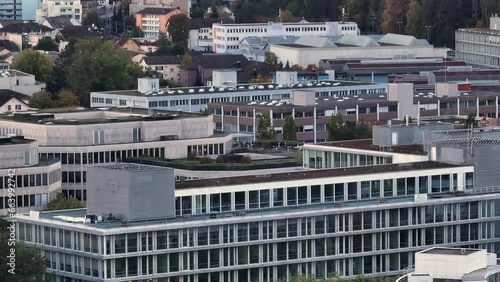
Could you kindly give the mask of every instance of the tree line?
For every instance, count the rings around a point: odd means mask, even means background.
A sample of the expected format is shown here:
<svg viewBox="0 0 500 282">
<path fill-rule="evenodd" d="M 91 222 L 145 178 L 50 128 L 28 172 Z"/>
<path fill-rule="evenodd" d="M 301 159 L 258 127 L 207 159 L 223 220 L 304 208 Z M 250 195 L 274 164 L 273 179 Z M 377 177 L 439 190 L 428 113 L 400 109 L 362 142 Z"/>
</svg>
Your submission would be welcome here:
<svg viewBox="0 0 500 282">
<path fill-rule="evenodd" d="M 496 0 L 242 0 L 236 7 L 235 14 L 237 22 L 266 22 L 275 18 L 280 10 L 289 12 L 296 17 L 302 17 L 309 21 L 337 21 L 344 20 L 357 22 L 359 27 L 363 34 L 380 33 L 399 33 L 411 35 L 423 39 L 427 39 L 436 46 L 454 47 L 454 33 L 457 28 L 474 27 L 488 27 L 490 15 L 500 12 L 500 1 Z M 347 12 L 342 16 L 342 8 Z"/>
</svg>

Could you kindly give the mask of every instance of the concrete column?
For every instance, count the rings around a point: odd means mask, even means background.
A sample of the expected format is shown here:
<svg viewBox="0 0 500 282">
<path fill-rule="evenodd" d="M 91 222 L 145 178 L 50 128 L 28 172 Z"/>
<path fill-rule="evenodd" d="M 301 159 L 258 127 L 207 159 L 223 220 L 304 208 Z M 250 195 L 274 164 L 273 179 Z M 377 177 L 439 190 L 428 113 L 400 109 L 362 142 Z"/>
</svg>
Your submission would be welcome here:
<svg viewBox="0 0 500 282">
<path fill-rule="evenodd" d="M 335 106 L 335 116 L 338 112 L 338 106 Z"/>
<path fill-rule="evenodd" d="M 317 141 L 317 127 L 316 129 L 317 123 L 316 118 L 317 116 L 316 111 L 316 107 L 314 107 L 313 118 L 314 118 L 313 127 L 314 139 L 314 143 L 318 142 Z"/>
<path fill-rule="evenodd" d="M 476 106 L 476 117 L 479 117 L 479 111 L 480 113 L 479 108 L 479 97 L 477 97 Z"/>
<path fill-rule="evenodd" d="M 296 109 L 292 108 L 292 116 L 295 121 L 295 110 Z"/>
<path fill-rule="evenodd" d="M 377 103 L 377 110 L 376 108 L 377 114 L 377 121 L 380 121 L 380 105 L 381 104 Z"/>
<path fill-rule="evenodd" d="M 253 109 L 253 140 L 255 143 L 256 139 L 256 112 L 254 107 Z"/>
<path fill-rule="evenodd" d="M 460 115 L 460 100 L 461 99 L 457 98 L 457 115 Z"/>
<path fill-rule="evenodd" d="M 237 109 L 237 133 L 240 133 L 240 110 L 238 106 Z"/>
<path fill-rule="evenodd" d="M 438 116 L 440 116 L 440 100 L 438 100 L 437 105 Z"/>
<path fill-rule="evenodd" d="M 192 112 L 192 100 L 190 99 L 188 100 L 189 106 L 189 112 Z M 207 107 L 208 109 L 208 106 Z"/>
<path fill-rule="evenodd" d="M 221 128 L 223 132 L 224 130 L 224 106 L 221 106 Z"/>
<path fill-rule="evenodd" d="M 356 122 L 359 122 L 359 106 L 360 105 L 356 104 Z"/>
<path fill-rule="evenodd" d="M 496 105 L 496 116 L 495 116 L 498 120 L 499 116 L 499 104 L 498 106 L 499 102 L 499 98 L 500 97 L 496 96 L 495 107 Z"/>
<path fill-rule="evenodd" d="M 397 118 L 400 119 L 401 118 L 400 113 L 400 102 L 398 102 L 397 105 Z"/>
<path fill-rule="evenodd" d="M 271 126 L 273 126 L 273 110 L 271 110 L 269 111 L 270 119 Z"/>
</svg>

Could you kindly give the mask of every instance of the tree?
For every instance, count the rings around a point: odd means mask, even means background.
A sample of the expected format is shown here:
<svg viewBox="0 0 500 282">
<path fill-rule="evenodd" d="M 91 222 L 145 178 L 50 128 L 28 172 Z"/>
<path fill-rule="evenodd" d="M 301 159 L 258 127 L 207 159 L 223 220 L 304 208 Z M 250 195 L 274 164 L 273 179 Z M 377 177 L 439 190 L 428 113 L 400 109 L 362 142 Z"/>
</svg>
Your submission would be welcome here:
<svg viewBox="0 0 500 282">
<path fill-rule="evenodd" d="M 189 20 L 186 14 L 178 14 L 171 17 L 167 25 L 167 29 L 170 36 L 172 42 L 175 43 L 182 43 L 182 45 L 187 46 L 187 42 L 189 37 Z"/>
<path fill-rule="evenodd" d="M 422 38 L 424 34 L 422 31 L 424 26 L 422 16 L 422 7 L 419 1 L 417 0 L 412 0 L 409 5 L 408 11 L 406 15 L 406 24 L 405 29 L 407 34 L 415 36 L 417 38 Z"/>
<path fill-rule="evenodd" d="M 70 90 L 78 95 L 81 106 L 89 106 L 90 103 L 89 98 L 91 91 L 102 91 L 120 89 L 126 89 L 129 82 L 129 77 L 127 71 L 127 65 L 132 63 L 128 60 L 128 56 L 123 49 L 115 48 L 112 42 L 108 41 L 104 42 L 99 38 L 90 38 L 92 39 L 79 40 L 74 44 L 74 49 L 67 59 L 64 60 L 64 66 L 67 70 L 67 82 Z"/>
<path fill-rule="evenodd" d="M 160 35 L 157 42 L 157 50 L 155 51 L 155 55 L 159 56 L 170 55 L 171 43 L 168 39 L 164 33 L 160 33 Z"/>
<path fill-rule="evenodd" d="M 30 107 L 35 108 L 42 109 L 55 108 L 56 105 L 52 98 L 52 94 L 46 91 L 41 91 L 35 93 L 30 97 L 29 102 Z"/>
<path fill-rule="evenodd" d="M 137 27 L 133 27 L 131 31 L 130 32 L 130 37 L 134 38 L 138 37 L 142 37 L 143 33 L 141 29 Z"/>
<path fill-rule="evenodd" d="M 83 17 L 82 25 L 93 25 L 99 28 L 101 28 L 102 27 L 101 22 L 99 15 L 94 11 L 90 11 L 92 12 L 88 12 L 86 17 L 84 19 Z"/>
<path fill-rule="evenodd" d="M 54 281 L 47 279 L 50 277 L 46 273 L 45 261 L 42 257 L 39 250 L 35 248 L 26 247 L 24 244 L 16 241 L 15 246 L 15 270 L 14 274 L 8 272 L 11 267 L 9 266 L 10 258 L 6 257 L 10 254 L 10 249 L 14 247 L 10 245 L 8 239 L 10 236 L 8 227 L 11 227 L 11 222 L 7 221 L 5 217 L 1 217 L 0 220 L 0 255 L 0 281 L 3 282 L 21 282 L 30 281 L 34 282 L 39 281 Z"/>
<path fill-rule="evenodd" d="M 279 16 L 274 20 L 277 22 L 282 22 L 284 23 L 293 22 L 294 18 L 295 18 L 293 14 L 289 11 L 287 10 L 283 10 Z"/>
<path fill-rule="evenodd" d="M 283 129 L 283 140 L 297 141 L 296 135 L 296 132 L 295 123 L 294 119 L 292 115 L 290 115 L 285 118 Z"/>
<path fill-rule="evenodd" d="M 47 206 L 46 210 L 49 211 L 57 210 L 74 209 L 84 208 L 86 204 L 84 204 L 77 199 L 75 198 L 66 198 L 62 193 L 58 193 L 55 199 L 54 199 L 47 204 Z"/>
<path fill-rule="evenodd" d="M 36 50 L 53 51 L 59 51 L 59 47 L 55 41 L 50 37 L 44 37 L 38 41 L 38 43 L 35 48 Z"/>
<path fill-rule="evenodd" d="M 250 79 L 249 83 L 268 83 L 272 82 L 272 78 L 266 77 L 265 77 L 261 74 L 259 74 L 255 77 Z"/>
<path fill-rule="evenodd" d="M 368 5 L 364 2 L 367 2 L 364 0 L 344 0 L 343 5 L 347 12 L 351 15 L 352 15 L 349 20 L 356 22 L 361 30 L 365 30 L 367 25 L 367 21 Z"/>
<path fill-rule="evenodd" d="M 440 3 L 438 12 L 437 17 L 440 24 L 440 35 L 436 39 L 438 44 L 453 48 L 454 48 L 455 44 L 455 30 L 459 27 L 463 27 L 463 4 L 462 0 L 441 0 Z"/>
<path fill-rule="evenodd" d="M 219 18 L 219 15 L 216 7 L 211 7 L 211 11 L 212 11 L 209 15 L 210 18 Z"/>
<path fill-rule="evenodd" d="M 278 64 L 278 60 L 277 55 L 273 52 L 266 52 L 265 55 L 265 62 L 271 65 L 275 68 L 276 68 Z"/>
<path fill-rule="evenodd" d="M 46 83 L 50 83 L 53 77 L 52 77 L 54 70 L 54 64 L 51 58 L 46 54 L 41 53 L 35 50 L 27 49 L 22 51 L 19 55 L 13 62 L 11 68 L 34 75 L 36 80 L 45 82 Z"/>
<path fill-rule="evenodd" d="M 260 140 L 271 140 L 275 138 L 277 134 L 275 130 L 271 124 L 271 120 L 270 115 L 269 113 L 265 113 L 259 118 L 258 122 L 257 133 L 257 138 Z"/>
<path fill-rule="evenodd" d="M 205 12 L 203 8 L 199 5 L 196 4 L 192 6 L 192 10 L 191 15 L 192 18 L 203 18 Z"/>
<path fill-rule="evenodd" d="M 384 0 L 384 9 L 382 14 L 382 18 L 381 29 L 382 33 L 399 33 L 400 27 L 402 32 L 404 28 L 404 23 L 406 19 L 406 16 L 408 5 L 409 0 Z"/>
<path fill-rule="evenodd" d="M 56 105 L 61 108 L 74 107 L 78 106 L 78 96 L 69 90 L 63 89 L 57 93 L 57 98 Z"/>
<path fill-rule="evenodd" d="M 181 63 L 182 66 L 188 66 L 192 64 L 192 59 L 191 55 L 187 52 L 186 52 L 183 57 Z"/>
<path fill-rule="evenodd" d="M 289 68 L 290 70 L 290 65 L 288 59 L 284 68 L 288 70 Z"/>
<path fill-rule="evenodd" d="M 478 123 L 474 114 L 469 114 L 466 120 L 465 121 L 464 126 L 466 129 L 478 127 Z"/>
<path fill-rule="evenodd" d="M 344 126 L 343 119 L 342 115 L 339 113 L 336 114 L 331 116 L 328 131 L 328 140 L 333 141 L 337 140 L 338 131 Z"/>
</svg>

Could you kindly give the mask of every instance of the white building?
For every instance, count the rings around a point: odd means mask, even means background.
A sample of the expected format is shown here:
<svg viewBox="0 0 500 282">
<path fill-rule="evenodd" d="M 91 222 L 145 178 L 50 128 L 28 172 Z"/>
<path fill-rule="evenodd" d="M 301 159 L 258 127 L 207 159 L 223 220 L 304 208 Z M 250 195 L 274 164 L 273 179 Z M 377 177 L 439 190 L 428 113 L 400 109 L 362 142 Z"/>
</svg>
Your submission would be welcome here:
<svg viewBox="0 0 500 282">
<path fill-rule="evenodd" d="M 6 89 L 0 89 L 0 113 L 15 112 L 27 111 L 31 107 L 26 103 L 30 96 L 20 93 Z"/>
<path fill-rule="evenodd" d="M 491 282 L 500 281 L 500 266 L 497 265 L 497 254 L 493 253 L 489 253 L 483 249 L 455 248 L 435 247 L 415 253 L 415 263 L 414 272 L 406 275 L 398 279 L 397 282 L 411 282 L 456 281 Z"/>
<path fill-rule="evenodd" d="M 44 18 L 50 17 L 67 16 L 78 20 L 82 20 L 82 5 L 80 0 L 65 1 L 63 0 L 43 0 L 41 4 L 37 7 L 36 12 L 36 21 L 39 23 L 43 22 Z"/>
<path fill-rule="evenodd" d="M 10 69 L 8 70 L 3 70 L 0 74 L 0 89 L 8 89 L 28 95 L 32 95 L 36 92 L 42 91 L 46 87 L 45 83 L 36 81 L 35 76 L 27 73 L 22 72 L 17 70 Z"/>
<path fill-rule="evenodd" d="M 240 42 L 243 38 L 251 36 L 263 37 L 278 36 L 306 36 L 304 35 L 319 36 L 350 35 L 359 35 L 360 33 L 356 23 L 352 22 L 308 22 L 304 20 L 297 23 L 277 23 L 273 22 L 265 23 L 233 24 L 213 24 L 213 49 L 215 53 L 233 53 L 237 54 L 241 53 L 240 48 Z"/>
<path fill-rule="evenodd" d="M 26 212 L 32 210 L 42 210 L 50 200 L 52 200 L 61 189 L 61 163 L 57 160 L 39 160 L 38 147 L 38 142 L 34 140 L 28 140 L 21 136 L 7 137 L 7 134 L 16 135 L 16 130 L 7 131 L 0 127 L 0 215 L 5 215 L 8 213 L 9 193 L 13 191 L 7 189 L 14 187 L 16 212 Z"/>
<path fill-rule="evenodd" d="M 368 36 L 353 35 L 333 36 L 325 38 L 314 36 L 303 36 L 293 43 L 275 44 L 271 44 L 269 51 L 275 53 L 279 60 L 284 64 L 288 61 L 290 66 L 297 65 L 302 67 L 306 67 L 311 64 L 316 65 L 323 59 L 367 59 L 371 60 L 394 59 L 435 58 L 446 58 L 447 54 L 447 48 L 436 48 L 428 43 L 424 40 L 420 40 L 412 36 L 395 34 Z"/>
</svg>

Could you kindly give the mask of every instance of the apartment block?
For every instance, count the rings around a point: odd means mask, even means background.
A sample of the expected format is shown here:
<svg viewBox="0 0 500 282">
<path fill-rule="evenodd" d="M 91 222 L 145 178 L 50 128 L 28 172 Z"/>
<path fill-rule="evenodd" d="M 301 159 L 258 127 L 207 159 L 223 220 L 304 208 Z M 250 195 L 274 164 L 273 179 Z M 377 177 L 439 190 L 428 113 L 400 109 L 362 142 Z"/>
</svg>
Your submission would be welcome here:
<svg viewBox="0 0 500 282">
<path fill-rule="evenodd" d="M 15 213 L 27 212 L 31 210 L 41 210 L 45 208 L 48 202 L 56 197 L 56 194 L 61 192 L 61 163 L 57 160 L 49 160 L 39 159 L 39 143 L 34 140 L 26 139 L 21 136 L 10 137 L 15 134 L 15 131 L 10 131 L 11 136 L 5 136 L 3 131 L 0 138 L 0 215 L 5 215 L 9 213 L 9 209 L 14 207 Z"/>
</svg>

